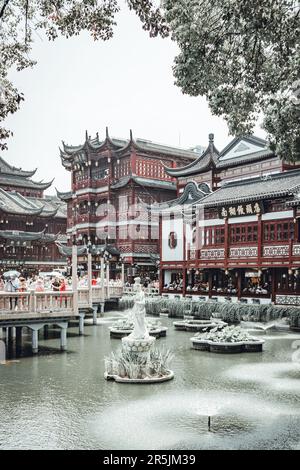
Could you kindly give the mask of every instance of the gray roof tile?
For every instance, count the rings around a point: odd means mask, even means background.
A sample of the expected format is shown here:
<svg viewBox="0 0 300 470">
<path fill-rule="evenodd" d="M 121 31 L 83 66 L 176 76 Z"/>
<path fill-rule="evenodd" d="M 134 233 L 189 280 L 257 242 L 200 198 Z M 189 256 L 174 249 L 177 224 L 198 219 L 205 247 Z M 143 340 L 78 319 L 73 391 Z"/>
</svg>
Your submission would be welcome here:
<svg viewBox="0 0 300 470">
<path fill-rule="evenodd" d="M 291 195 L 300 188 L 300 170 L 294 170 L 266 177 L 249 179 L 242 181 L 233 182 L 225 184 L 219 189 L 203 199 L 203 203 L 206 207 L 210 207 L 235 203 L 267 199 L 274 197 Z"/>
</svg>

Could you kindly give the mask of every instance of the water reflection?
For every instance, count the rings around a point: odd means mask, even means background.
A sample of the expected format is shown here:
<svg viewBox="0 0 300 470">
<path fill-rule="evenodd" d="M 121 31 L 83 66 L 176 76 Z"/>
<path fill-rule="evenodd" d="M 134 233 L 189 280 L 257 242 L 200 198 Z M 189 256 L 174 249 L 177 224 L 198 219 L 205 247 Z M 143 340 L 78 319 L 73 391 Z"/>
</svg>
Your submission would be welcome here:
<svg viewBox="0 0 300 470">
<path fill-rule="evenodd" d="M 18 363 L 11 363 L 9 367 L 0 365 L 0 448 L 49 448 L 68 449 L 77 448 L 144 449 L 261 448 L 299 448 L 300 436 L 300 364 L 291 362 L 293 342 L 299 335 L 284 333 L 274 333 L 266 335 L 266 345 L 264 354 L 218 355 L 192 350 L 190 346 L 191 333 L 174 331 L 171 320 L 163 318 L 162 323 L 169 327 L 168 336 L 157 341 L 157 347 L 169 347 L 176 353 L 172 368 L 175 373 L 175 381 L 154 386 L 128 386 L 104 381 L 104 356 L 121 346 L 120 340 L 110 340 L 108 328 L 110 319 L 104 318 L 97 326 L 87 325 L 84 337 L 77 337 L 77 328 L 72 329 L 68 339 L 68 353 L 60 353 L 57 335 L 50 331 L 48 339 L 40 339 L 41 351 L 37 357 L 31 357 L 26 345 Z M 211 432 L 208 431 L 208 416 L 212 416 Z M 114 320 L 118 315 L 112 312 L 111 316 Z"/>
</svg>

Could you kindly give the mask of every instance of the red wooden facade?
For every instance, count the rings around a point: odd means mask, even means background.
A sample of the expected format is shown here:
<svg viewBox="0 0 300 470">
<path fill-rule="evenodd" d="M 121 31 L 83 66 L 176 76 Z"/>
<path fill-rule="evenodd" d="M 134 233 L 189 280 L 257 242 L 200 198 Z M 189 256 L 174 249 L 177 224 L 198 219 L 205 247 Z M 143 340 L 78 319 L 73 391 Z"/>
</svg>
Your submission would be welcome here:
<svg viewBox="0 0 300 470">
<path fill-rule="evenodd" d="M 52 271 L 54 267 L 66 265 L 66 260 L 60 255 L 56 245 L 57 239 L 65 243 L 66 233 L 66 206 L 58 197 L 44 196 L 44 190 L 50 187 L 52 182 L 48 183 L 35 182 L 31 179 L 35 171 L 26 171 L 13 167 L 0 157 L 0 272 L 16 269 L 25 273 L 42 271 Z"/>
<path fill-rule="evenodd" d="M 175 264 L 173 254 L 167 249 L 161 253 L 161 292 L 188 295 L 198 295 L 206 298 L 221 297 L 233 300 L 247 299 L 300 305 L 300 205 L 298 195 L 300 188 L 300 170 L 281 161 L 270 151 L 262 150 L 243 155 L 243 165 L 239 156 L 222 160 L 219 155 L 226 155 L 226 152 L 217 153 L 211 136 L 209 147 L 203 158 L 209 160 L 209 165 L 213 164 L 210 171 L 218 174 L 218 183 L 214 186 L 211 176 L 207 178 L 207 161 L 202 171 L 198 160 L 199 175 L 188 176 L 197 189 L 199 181 L 207 183 L 211 192 L 193 204 L 193 216 L 189 215 L 188 219 L 182 220 L 181 211 L 177 211 L 174 216 L 178 218 L 176 226 L 183 223 L 183 240 L 182 257 L 178 252 Z M 247 141 L 254 145 L 256 139 L 238 138 L 228 147 L 234 155 L 234 148 L 246 148 Z M 183 179 L 180 175 L 190 172 L 195 163 L 176 172 L 178 178 L 179 194 L 182 194 L 182 183 L 187 176 Z M 273 169 L 267 173 L 255 175 L 250 171 L 254 160 L 259 169 L 263 166 Z M 162 227 L 172 210 L 163 210 Z M 229 181 L 226 176 L 238 168 L 239 173 Z M 226 172 L 218 170 L 226 162 Z M 166 241 L 162 240 L 162 246 L 167 246 Z M 259 138 L 259 146 L 264 144 Z M 278 170 L 274 170 L 274 161 Z M 246 178 L 240 178 L 242 173 Z M 171 169 L 170 174 L 175 175 Z"/>
<path fill-rule="evenodd" d="M 174 177 L 167 175 L 163 166 L 173 167 L 185 165 L 193 161 L 198 155 L 193 151 L 170 147 L 139 139 L 134 139 L 131 131 L 129 140 L 110 138 L 107 129 L 104 141 L 100 141 L 98 136 L 92 140 L 87 134 L 84 145 L 75 147 L 64 145 L 61 155 L 62 163 L 66 169 L 71 172 L 72 187 L 70 193 L 59 193 L 60 197 L 68 203 L 68 235 L 74 234 L 85 243 L 89 241 L 96 246 L 102 246 L 106 243 L 113 245 L 118 249 L 128 268 L 128 275 L 139 272 L 139 274 L 156 273 L 155 257 L 158 258 L 159 246 L 158 236 L 159 224 L 157 217 L 150 219 L 147 212 L 143 209 L 141 203 L 162 202 L 176 197 L 176 185 Z"/>
</svg>

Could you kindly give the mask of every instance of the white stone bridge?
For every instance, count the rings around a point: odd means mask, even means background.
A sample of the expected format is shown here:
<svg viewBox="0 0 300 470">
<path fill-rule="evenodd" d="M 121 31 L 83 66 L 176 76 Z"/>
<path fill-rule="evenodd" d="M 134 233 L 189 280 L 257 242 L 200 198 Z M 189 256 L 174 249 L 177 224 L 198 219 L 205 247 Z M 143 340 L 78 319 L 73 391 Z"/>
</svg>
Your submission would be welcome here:
<svg viewBox="0 0 300 470">
<path fill-rule="evenodd" d="M 50 325 L 57 325 L 61 330 L 61 341 L 60 345 L 62 350 L 66 350 L 67 338 L 67 330 L 68 324 L 71 320 L 79 322 L 79 334 L 82 335 L 84 331 L 84 318 L 87 316 L 93 316 L 93 324 L 97 324 L 97 311 L 98 313 L 99 304 L 103 313 L 105 302 L 119 299 L 123 293 L 123 286 L 102 286 L 93 286 L 78 289 L 73 291 L 55 292 L 51 291 L 39 292 L 32 291 L 12 293 L 10 292 L 0 292 L 0 337 L 5 334 L 7 341 L 15 337 L 17 342 L 21 342 L 22 328 L 26 327 L 30 329 L 32 333 L 32 349 L 34 353 L 38 353 L 38 333 L 42 328 L 46 329 Z"/>
</svg>

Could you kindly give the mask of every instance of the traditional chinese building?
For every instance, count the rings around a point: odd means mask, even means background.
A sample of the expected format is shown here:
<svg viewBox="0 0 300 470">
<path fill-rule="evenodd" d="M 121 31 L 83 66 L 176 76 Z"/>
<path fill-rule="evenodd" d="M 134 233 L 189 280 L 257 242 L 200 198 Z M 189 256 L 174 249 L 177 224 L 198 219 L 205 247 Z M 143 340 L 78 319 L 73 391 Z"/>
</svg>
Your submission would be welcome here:
<svg viewBox="0 0 300 470">
<path fill-rule="evenodd" d="M 266 141 L 260 138 L 253 136 L 238 137 L 232 140 L 222 151 L 218 151 L 214 143 L 214 134 L 209 134 L 209 146 L 199 157 L 183 168 L 165 168 L 168 175 L 177 178 L 177 183 L 178 193 L 182 192 L 185 186 L 189 181 L 193 181 L 198 184 L 204 182 L 208 184 L 212 190 L 216 190 L 226 182 L 245 179 L 255 177 L 260 177 L 275 174 L 297 168 L 295 164 L 288 163 L 281 159 L 269 149 Z"/>
<path fill-rule="evenodd" d="M 198 156 L 197 151 L 171 147 L 154 143 L 148 140 L 134 139 L 131 131 L 129 140 L 111 138 L 107 129 L 105 140 L 99 140 L 99 136 L 92 140 L 86 133 L 85 143 L 76 147 L 64 144 L 60 154 L 63 166 L 71 173 L 71 191 L 67 193 L 58 193 L 58 196 L 68 203 L 68 235 L 76 234 L 76 238 L 84 245 L 89 241 L 96 249 L 108 245 L 117 249 L 126 263 L 128 275 L 152 273 L 156 273 L 156 262 L 159 251 L 158 231 L 159 223 L 157 216 L 152 219 L 140 204 L 141 200 L 147 204 L 167 201 L 176 197 L 176 182 L 174 177 L 166 174 L 164 166 L 175 168 L 175 167 L 189 164 Z"/>
<path fill-rule="evenodd" d="M 222 152 L 217 152 L 211 134 L 208 149 L 193 163 L 181 169 L 166 169 L 167 173 L 178 178 L 178 188 L 179 198 L 166 205 L 157 206 L 155 210 L 161 213 L 160 229 L 161 233 L 161 247 L 160 284 L 161 292 L 171 295 L 191 295 L 204 299 L 229 300 L 255 303 L 272 302 L 294 304 L 300 305 L 300 169 L 282 161 L 266 147 L 266 143 L 259 139 L 246 137 L 233 140 Z"/>
<path fill-rule="evenodd" d="M 25 171 L 10 165 L 0 156 L 0 271 L 16 269 L 25 273 L 42 271 L 52 271 L 54 267 L 62 267 L 66 265 L 66 259 L 62 258 L 57 248 L 56 241 L 66 242 L 66 204 L 56 197 L 44 195 L 44 191 L 50 187 L 52 183 L 37 182 L 32 179 L 36 171 Z"/>
</svg>

